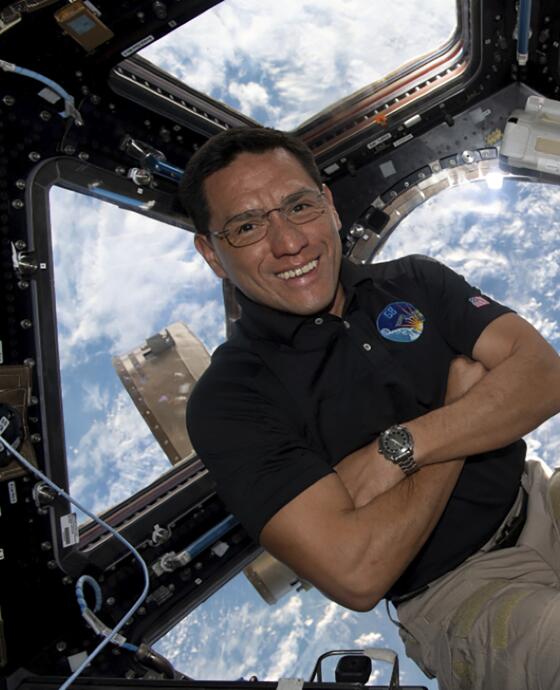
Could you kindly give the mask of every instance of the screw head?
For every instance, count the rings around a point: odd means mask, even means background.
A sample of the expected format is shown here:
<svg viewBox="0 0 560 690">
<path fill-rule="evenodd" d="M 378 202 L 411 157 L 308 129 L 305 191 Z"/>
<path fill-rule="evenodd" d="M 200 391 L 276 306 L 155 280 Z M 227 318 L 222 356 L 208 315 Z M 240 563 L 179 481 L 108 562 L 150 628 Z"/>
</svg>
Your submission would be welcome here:
<svg viewBox="0 0 560 690">
<path fill-rule="evenodd" d="M 24 179 L 18 179 L 15 183 L 16 188 L 20 190 L 24 190 L 26 186 L 26 183 Z"/>
<path fill-rule="evenodd" d="M 26 330 L 32 328 L 33 325 L 31 320 L 29 319 L 24 319 L 20 322 L 20 326 L 24 329 Z"/>
<path fill-rule="evenodd" d="M 6 106 L 10 107 L 14 105 L 15 103 L 15 99 L 13 96 L 9 95 L 5 95 L 2 100 L 2 101 Z"/>
<path fill-rule="evenodd" d="M 24 202 L 20 199 L 16 199 L 12 201 L 12 207 L 16 209 L 22 209 L 24 206 Z"/>
<path fill-rule="evenodd" d="M 41 155 L 39 152 L 33 151 L 28 154 L 28 158 L 33 162 L 37 162 L 41 159 Z"/>
<path fill-rule="evenodd" d="M 46 122 L 50 120 L 52 116 L 50 112 L 45 110 L 42 110 L 39 115 L 40 119 Z"/>
</svg>

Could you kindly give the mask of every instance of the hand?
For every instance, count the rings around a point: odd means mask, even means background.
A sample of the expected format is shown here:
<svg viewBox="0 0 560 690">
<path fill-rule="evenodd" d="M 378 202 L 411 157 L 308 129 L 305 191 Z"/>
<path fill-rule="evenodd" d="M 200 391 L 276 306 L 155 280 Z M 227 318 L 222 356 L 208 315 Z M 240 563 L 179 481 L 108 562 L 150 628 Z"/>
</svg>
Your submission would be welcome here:
<svg viewBox="0 0 560 690">
<path fill-rule="evenodd" d="M 465 356 L 457 356 L 451 363 L 448 375 L 447 386 L 444 405 L 448 405 L 456 401 L 461 398 L 477 383 L 487 374 L 487 369 L 479 362 L 472 360 Z"/>
</svg>

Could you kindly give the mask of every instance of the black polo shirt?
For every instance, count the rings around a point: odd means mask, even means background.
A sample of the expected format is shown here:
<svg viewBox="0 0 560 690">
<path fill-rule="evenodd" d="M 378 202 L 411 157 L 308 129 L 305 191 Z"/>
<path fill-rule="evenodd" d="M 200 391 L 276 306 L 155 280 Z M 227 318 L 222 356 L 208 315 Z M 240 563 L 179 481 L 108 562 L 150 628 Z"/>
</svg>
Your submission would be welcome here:
<svg viewBox="0 0 560 690">
<path fill-rule="evenodd" d="M 469 356 L 481 332 L 496 317 L 512 311 L 484 295 L 447 267 L 427 257 L 412 256 L 389 262 L 358 267 L 344 258 L 340 277 L 347 297 L 342 318 L 325 313 L 304 317 L 277 311 L 256 303 L 238 293 L 242 314 L 233 337 L 215 351 L 210 366 L 197 384 L 188 404 L 187 423 L 192 443 L 213 476 L 222 499 L 256 540 L 267 521 L 283 506 L 315 482 L 333 471 L 332 467 L 349 454 L 370 442 L 383 430 L 396 423 L 409 421 L 443 404 L 450 361 L 460 353 Z M 505 448 L 469 458 L 440 520 L 425 545 L 387 596 L 396 596 L 415 590 L 458 565 L 487 541 L 503 520 L 517 493 L 525 456 L 525 442 L 519 441 Z"/>
</svg>

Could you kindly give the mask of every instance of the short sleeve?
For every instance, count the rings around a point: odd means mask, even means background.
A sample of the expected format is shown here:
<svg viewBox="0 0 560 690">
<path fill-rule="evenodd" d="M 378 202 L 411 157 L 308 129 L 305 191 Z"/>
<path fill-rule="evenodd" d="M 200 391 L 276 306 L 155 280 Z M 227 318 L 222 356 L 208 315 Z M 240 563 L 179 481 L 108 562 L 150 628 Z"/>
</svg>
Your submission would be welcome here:
<svg viewBox="0 0 560 690">
<path fill-rule="evenodd" d="M 456 352 L 471 356 L 474 347 L 483 330 L 493 321 L 501 315 L 514 312 L 508 307 L 501 304 L 488 295 L 482 293 L 480 289 L 470 284 L 461 276 L 443 264 L 431 258 L 422 256 L 411 256 L 413 271 L 417 279 L 424 286 L 431 311 L 437 322 L 439 330 L 448 343 Z"/>
<path fill-rule="evenodd" d="M 311 485 L 332 471 L 327 459 L 310 447 L 283 405 L 259 390 L 263 375 L 252 372 L 244 378 L 226 374 L 222 366 L 212 370 L 212 364 L 196 385 L 187 407 L 187 428 L 194 447 L 216 483 L 218 493 L 227 507 L 238 519 L 252 537 L 257 541 L 263 527 L 281 508 Z"/>
</svg>

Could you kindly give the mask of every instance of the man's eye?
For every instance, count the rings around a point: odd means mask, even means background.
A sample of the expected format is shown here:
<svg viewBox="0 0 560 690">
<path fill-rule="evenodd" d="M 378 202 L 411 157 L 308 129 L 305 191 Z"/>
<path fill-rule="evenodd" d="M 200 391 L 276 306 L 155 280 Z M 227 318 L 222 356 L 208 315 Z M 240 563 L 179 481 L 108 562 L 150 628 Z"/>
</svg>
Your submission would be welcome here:
<svg viewBox="0 0 560 690">
<path fill-rule="evenodd" d="M 234 231 L 236 235 L 240 235 L 249 233 L 254 231 L 257 227 L 255 223 L 251 222 L 244 222 L 236 227 Z"/>
<path fill-rule="evenodd" d="M 289 213 L 292 214 L 298 214 L 307 210 L 313 206 L 308 202 L 306 201 L 300 201 L 295 204 L 291 206 Z"/>
</svg>

